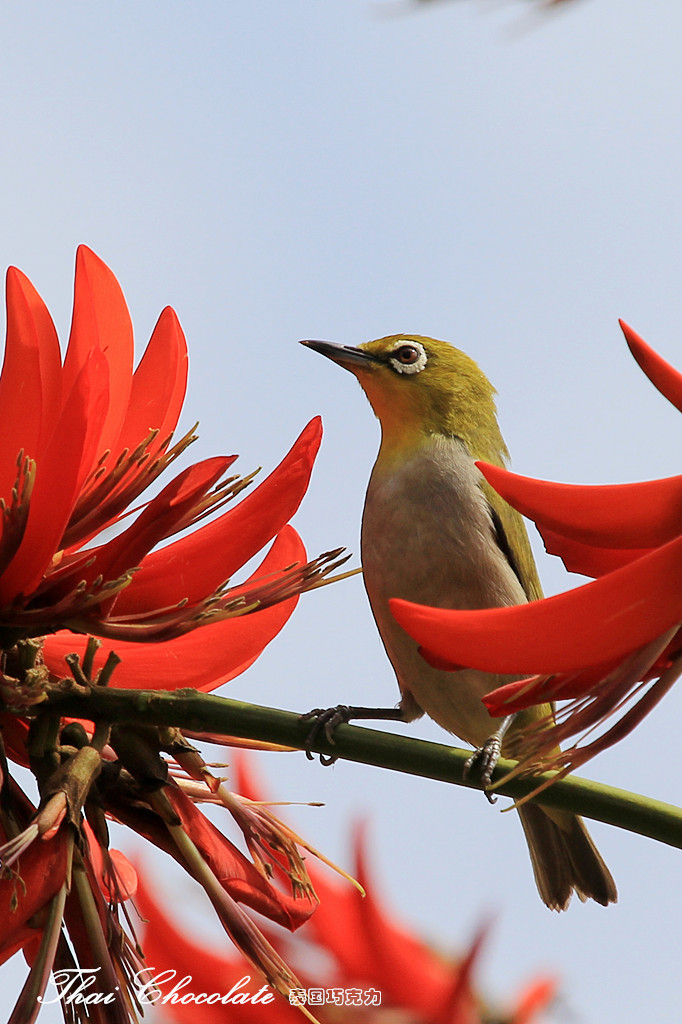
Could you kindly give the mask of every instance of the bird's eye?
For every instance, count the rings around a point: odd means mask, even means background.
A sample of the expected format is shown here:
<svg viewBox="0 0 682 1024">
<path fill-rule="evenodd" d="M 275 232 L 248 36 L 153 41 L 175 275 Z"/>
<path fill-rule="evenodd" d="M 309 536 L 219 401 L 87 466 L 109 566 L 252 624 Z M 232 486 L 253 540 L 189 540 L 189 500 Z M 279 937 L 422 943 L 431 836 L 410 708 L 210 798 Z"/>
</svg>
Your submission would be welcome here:
<svg viewBox="0 0 682 1024">
<path fill-rule="evenodd" d="M 427 353 L 423 346 L 420 342 L 406 340 L 397 344 L 390 353 L 388 360 L 389 364 L 394 371 L 400 374 L 414 375 L 419 373 L 425 368 L 427 361 Z"/>
<path fill-rule="evenodd" d="M 411 365 L 415 363 L 419 360 L 421 353 L 414 345 L 403 345 L 392 353 L 393 357 L 399 361 L 403 365 Z"/>
</svg>

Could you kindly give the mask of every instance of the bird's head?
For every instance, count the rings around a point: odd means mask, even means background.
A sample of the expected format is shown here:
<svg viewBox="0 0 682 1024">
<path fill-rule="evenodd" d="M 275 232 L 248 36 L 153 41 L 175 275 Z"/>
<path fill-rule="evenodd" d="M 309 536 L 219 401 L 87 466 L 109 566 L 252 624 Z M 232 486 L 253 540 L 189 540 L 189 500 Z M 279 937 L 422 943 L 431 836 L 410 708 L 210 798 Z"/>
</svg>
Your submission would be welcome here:
<svg viewBox="0 0 682 1024">
<path fill-rule="evenodd" d="M 302 341 L 305 345 L 326 356 L 353 373 L 359 380 L 382 426 L 382 448 L 386 454 L 403 452 L 420 444 L 426 435 L 458 436 L 467 446 L 472 456 L 500 463 L 507 454 L 497 423 L 493 386 L 474 361 L 466 354 L 448 343 L 419 335 L 392 335 L 354 347 L 319 341 Z"/>
</svg>

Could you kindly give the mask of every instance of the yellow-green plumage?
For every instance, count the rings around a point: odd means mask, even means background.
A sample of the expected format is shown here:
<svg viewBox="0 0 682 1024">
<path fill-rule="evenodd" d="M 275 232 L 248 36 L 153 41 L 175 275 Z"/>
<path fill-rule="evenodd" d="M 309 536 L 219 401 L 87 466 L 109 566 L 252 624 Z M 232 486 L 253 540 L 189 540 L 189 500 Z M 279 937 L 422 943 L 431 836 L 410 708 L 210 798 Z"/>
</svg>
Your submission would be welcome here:
<svg viewBox="0 0 682 1024">
<path fill-rule="evenodd" d="M 393 335 L 354 348 L 315 342 L 306 343 L 356 374 L 382 426 L 381 446 L 367 490 L 362 527 L 362 557 L 365 583 L 375 620 L 398 680 L 403 716 L 408 721 L 426 713 L 450 732 L 478 748 L 496 728 L 480 697 L 509 679 L 472 670 L 445 672 L 429 666 L 419 655 L 416 644 L 393 619 L 387 602 L 394 597 L 442 608 L 477 608 L 516 604 L 541 597 L 541 589 L 523 518 L 487 485 L 473 463 L 477 459 L 504 466 L 509 454 L 498 426 L 492 385 L 470 357 L 447 343 L 416 335 Z M 616 900 L 615 884 L 579 818 L 527 804 L 520 811 L 540 894 L 550 908 L 564 909 L 573 891 L 604 904 Z M 523 712 L 512 728 L 552 710 L 548 706 Z"/>
</svg>

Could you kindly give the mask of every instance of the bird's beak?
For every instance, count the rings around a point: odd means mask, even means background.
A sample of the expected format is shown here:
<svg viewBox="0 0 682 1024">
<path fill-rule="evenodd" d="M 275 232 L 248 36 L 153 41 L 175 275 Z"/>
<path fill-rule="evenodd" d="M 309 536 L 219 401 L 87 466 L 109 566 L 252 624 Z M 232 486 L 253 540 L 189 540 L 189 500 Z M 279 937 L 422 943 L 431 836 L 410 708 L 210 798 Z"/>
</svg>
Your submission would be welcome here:
<svg viewBox="0 0 682 1024">
<path fill-rule="evenodd" d="M 362 366 L 367 367 L 377 361 L 374 356 L 360 348 L 322 341 L 314 340 L 303 340 L 299 343 L 329 358 L 343 367 L 353 372 Z"/>
</svg>

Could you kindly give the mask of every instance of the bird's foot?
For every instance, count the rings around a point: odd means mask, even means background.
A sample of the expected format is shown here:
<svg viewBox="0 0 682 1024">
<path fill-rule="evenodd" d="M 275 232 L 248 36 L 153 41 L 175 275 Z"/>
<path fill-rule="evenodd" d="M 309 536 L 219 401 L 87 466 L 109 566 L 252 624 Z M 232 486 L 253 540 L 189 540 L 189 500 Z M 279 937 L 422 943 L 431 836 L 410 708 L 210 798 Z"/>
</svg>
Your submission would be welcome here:
<svg viewBox="0 0 682 1024">
<path fill-rule="evenodd" d="M 492 776 L 501 753 L 502 737 L 497 733 L 493 733 L 467 760 L 464 765 L 463 774 L 465 778 L 469 777 L 474 770 L 479 777 L 485 794 L 490 803 L 495 803 L 497 798 L 488 790 L 492 780 Z"/>
<path fill-rule="evenodd" d="M 313 721 L 305 743 L 305 748 L 306 757 L 310 760 L 314 759 L 313 747 L 322 735 L 330 745 L 334 745 L 334 733 L 340 724 L 347 724 L 353 716 L 353 708 L 346 705 L 340 705 L 329 708 L 316 708 L 300 716 L 300 721 Z M 331 765 L 337 760 L 336 756 L 319 753 L 320 763 L 326 766 Z"/>
<path fill-rule="evenodd" d="M 406 721 L 405 712 L 401 705 L 391 708 L 378 708 L 342 705 L 325 709 L 318 708 L 300 716 L 299 721 L 314 720 L 304 746 L 308 759 L 312 760 L 314 756 L 313 748 L 322 735 L 330 745 L 335 745 L 334 734 L 338 726 L 342 724 L 348 724 L 351 720 Z M 328 765 L 333 764 L 337 758 L 332 755 L 319 754 L 321 764 Z"/>
</svg>

